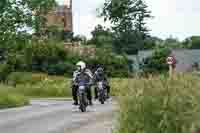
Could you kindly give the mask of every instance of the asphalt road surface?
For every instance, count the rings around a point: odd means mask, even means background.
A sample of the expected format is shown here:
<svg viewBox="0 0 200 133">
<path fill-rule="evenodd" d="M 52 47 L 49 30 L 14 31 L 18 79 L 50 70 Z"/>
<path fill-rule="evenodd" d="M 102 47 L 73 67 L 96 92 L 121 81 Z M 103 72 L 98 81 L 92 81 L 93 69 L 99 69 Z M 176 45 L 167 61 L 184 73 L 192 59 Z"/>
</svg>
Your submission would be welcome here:
<svg viewBox="0 0 200 133">
<path fill-rule="evenodd" d="M 115 110 L 115 106 L 111 100 L 103 105 L 99 104 L 98 102 L 94 102 L 94 104 L 92 107 L 88 107 L 88 111 L 85 113 L 81 113 L 78 109 L 78 107 L 72 106 L 72 101 L 50 100 L 32 100 L 30 106 L 19 108 L 8 109 L 4 110 L 0 110 L 0 133 L 91 133 L 111 133 L 111 129 L 113 125 L 113 111 Z"/>
</svg>

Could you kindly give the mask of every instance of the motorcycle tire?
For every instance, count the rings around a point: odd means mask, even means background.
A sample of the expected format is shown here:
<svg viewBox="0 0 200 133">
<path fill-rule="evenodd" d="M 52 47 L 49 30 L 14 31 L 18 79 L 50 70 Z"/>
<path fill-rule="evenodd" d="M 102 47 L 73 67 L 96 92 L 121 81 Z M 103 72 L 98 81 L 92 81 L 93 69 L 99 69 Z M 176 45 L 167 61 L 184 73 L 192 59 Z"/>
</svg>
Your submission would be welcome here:
<svg viewBox="0 0 200 133">
<path fill-rule="evenodd" d="M 81 111 L 82 112 L 86 112 L 86 103 L 84 94 L 81 94 L 80 99 L 80 107 L 79 107 Z"/>
</svg>

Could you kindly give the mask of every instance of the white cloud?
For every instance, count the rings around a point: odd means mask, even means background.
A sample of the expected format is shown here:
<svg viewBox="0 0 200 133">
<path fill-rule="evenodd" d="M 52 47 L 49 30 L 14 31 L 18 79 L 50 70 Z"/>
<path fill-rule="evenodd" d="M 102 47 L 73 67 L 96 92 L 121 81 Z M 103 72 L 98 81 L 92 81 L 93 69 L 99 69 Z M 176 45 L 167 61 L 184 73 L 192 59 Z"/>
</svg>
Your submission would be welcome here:
<svg viewBox="0 0 200 133">
<path fill-rule="evenodd" d="M 150 34 L 164 38 L 165 38 L 171 35 L 172 35 L 181 39 L 183 39 L 186 37 L 193 35 L 200 35 L 199 25 L 200 23 L 200 1 L 198 0 L 146 0 L 150 10 L 152 11 L 152 14 L 155 18 L 149 21 L 148 22 L 149 28 L 152 30 Z M 104 1 L 105 0 L 73 0 L 74 25 L 74 30 L 75 34 L 83 34 L 87 36 L 91 36 L 90 35 L 91 30 L 93 30 L 94 26 L 98 24 L 99 23 L 104 24 L 103 21 L 96 17 L 97 13 L 96 12 L 96 8 L 100 7 Z M 60 1 L 64 1 L 62 0 L 57 0 Z"/>
<path fill-rule="evenodd" d="M 200 21 L 200 1 L 196 0 L 146 0 L 152 13 L 155 18 L 148 23 L 149 26 L 152 31 L 150 32 L 154 35 L 159 36 L 165 38 L 171 35 L 175 36 L 181 39 L 181 40 L 185 38 L 186 37 L 193 35 L 200 35 L 200 30 L 198 30 L 198 28 Z"/>
<path fill-rule="evenodd" d="M 106 25 L 108 25 L 108 23 L 104 23 L 103 19 L 97 17 L 98 14 L 96 9 L 100 7 L 102 5 L 103 1 L 101 0 L 84 0 L 84 2 L 80 1 L 82 0 L 77 0 L 75 1 L 74 2 L 73 10 L 74 18 L 73 17 L 74 25 L 74 31 L 75 35 L 77 34 L 81 34 L 87 36 L 87 37 L 91 37 L 91 32 L 97 24 Z"/>
<path fill-rule="evenodd" d="M 90 37 L 90 33 L 98 23 L 102 23 L 102 21 L 94 16 L 89 14 L 84 16 L 78 16 L 77 13 L 74 17 L 74 21 L 77 23 L 74 23 L 74 30 L 75 34 L 79 34 L 84 35 L 88 37 Z"/>
</svg>

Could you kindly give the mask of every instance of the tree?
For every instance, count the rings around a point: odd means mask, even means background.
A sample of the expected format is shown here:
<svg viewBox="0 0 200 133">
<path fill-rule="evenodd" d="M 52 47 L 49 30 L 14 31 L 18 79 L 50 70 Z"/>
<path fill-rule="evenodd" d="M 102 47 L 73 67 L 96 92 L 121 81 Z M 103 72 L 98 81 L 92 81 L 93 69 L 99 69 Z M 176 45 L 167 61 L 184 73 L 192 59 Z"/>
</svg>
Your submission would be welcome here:
<svg viewBox="0 0 200 133">
<path fill-rule="evenodd" d="M 180 42 L 177 38 L 173 38 L 171 35 L 170 37 L 165 39 L 164 41 L 164 45 L 167 47 L 172 48 L 181 48 L 182 47 Z"/>
<path fill-rule="evenodd" d="M 146 19 L 150 18 L 151 16 L 150 14 L 151 12 L 147 10 L 147 6 L 143 0 L 106 0 L 104 4 L 103 11 L 102 9 L 101 16 L 105 18 L 104 19 L 105 21 L 109 20 L 113 25 L 113 29 L 115 33 L 115 39 L 114 44 L 117 52 L 124 52 L 129 53 L 136 54 L 138 49 L 140 49 L 140 44 L 141 46 L 144 42 L 142 41 L 146 38 L 148 31 L 148 30 L 145 24 Z"/>
<path fill-rule="evenodd" d="M 195 49 L 200 49 L 200 36 L 191 36 L 193 37 L 186 38 L 183 42 L 182 44 L 184 48 Z"/>
<path fill-rule="evenodd" d="M 146 37 L 144 41 L 143 46 L 142 44 L 140 49 L 142 50 L 153 49 L 156 47 L 156 46 L 161 44 L 162 42 L 162 40 L 156 37 Z"/>
<path fill-rule="evenodd" d="M 93 31 L 91 32 L 92 36 L 91 41 L 90 39 L 89 43 L 95 45 L 97 47 L 112 47 L 113 35 L 113 34 L 110 29 L 106 28 L 101 25 L 97 25 Z"/>
<path fill-rule="evenodd" d="M 87 43 L 87 39 L 86 36 L 82 35 L 77 35 L 75 36 L 74 36 L 72 40 L 76 42 L 80 42 L 84 45 L 88 44 Z"/>
<path fill-rule="evenodd" d="M 19 33 L 24 32 L 26 32 L 28 27 L 31 29 L 38 29 L 36 28 L 38 24 L 43 23 L 44 22 L 39 20 L 41 19 L 36 19 L 39 17 L 36 15 L 34 17 L 33 12 L 36 12 L 36 14 L 37 14 L 41 13 L 44 14 L 48 12 L 55 4 L 55 1 L 53 0 L 8 0 L 4 0 L 0 2 L 0 6 L 2 7 L 0 10 L 0 24 L 1 22 L 0 29 L 0 44 L 11 44 L 16 42 L 18 38 L 20 38 Z"/>
</svg>

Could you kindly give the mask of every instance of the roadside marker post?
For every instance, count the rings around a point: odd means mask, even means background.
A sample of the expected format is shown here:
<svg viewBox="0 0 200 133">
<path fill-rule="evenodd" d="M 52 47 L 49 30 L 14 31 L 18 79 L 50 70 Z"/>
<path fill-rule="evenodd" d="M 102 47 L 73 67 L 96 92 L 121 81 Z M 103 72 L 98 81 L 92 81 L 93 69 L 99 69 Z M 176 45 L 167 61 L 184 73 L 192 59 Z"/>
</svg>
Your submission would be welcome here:
<svg viewBox="0 0 200 133">
<path fill-rule="evenodd" d="M 169 66 L 169 76 L 172 77 L 174 72 L 174 65 L 176 64 L 176 60 L 174 56 L 170 56 L 168 57 L 167 57 L 166 61 Z"/>
</svg>

